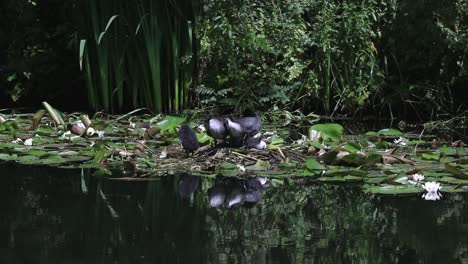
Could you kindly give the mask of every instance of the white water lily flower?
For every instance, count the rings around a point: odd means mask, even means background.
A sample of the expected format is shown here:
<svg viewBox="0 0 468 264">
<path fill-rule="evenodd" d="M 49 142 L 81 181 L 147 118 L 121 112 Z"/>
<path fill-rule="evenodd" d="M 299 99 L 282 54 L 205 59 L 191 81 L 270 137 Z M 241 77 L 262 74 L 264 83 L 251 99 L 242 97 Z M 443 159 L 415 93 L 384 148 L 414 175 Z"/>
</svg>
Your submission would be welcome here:
<svg viewBox="0 0 468 264">
<path fill-rule="evenodd" d="M 96 133 L 98 136 L 98 137 L 102 139 L 104 137 L 105 131 L 103 131 L 97 130 Z"/>
<path fill-rule="evenodd" d="M 437 192 L 429 192 L 424 194 L 423 193 L 422 198 L 426 199 L 424 200 L 429 200 L 433 201 L 440 200 L 440 199 L 442 196 L 443 195 Z"/>
<path fill-rule="evenodd" d="M 408 139 L 401 137 L 398 138 L 400 139 L 395 139 L 394 142 L 396 145 L 401 146 L 406 146 L 409 141 Z"/>
<path fill-rule="evenodd" d="M 89 127 L 86 131 L 86 135 L 89 137 L 91 137 L 93 134 L 94 136 L 95 130 L 91 127 Z"/>
<path fill-rule="evenodd" d="M 424 194 L 423 193 L 422 198 L 424 198 L 426 200 L 433 200 L 431 201 L 439 200 L 442 196 L 438 191 L 443 187 L 437 182 L 427 182 L 421 186 L 428 192 Z"/>
<path fill-rule="evenodd" d="M 11 142 L 17 144 L 22 142 L 24 141 L 20 138 L 18 138 L 14 140 Z"/>
<path fill-rule="evenodd" d="M 244 166 L 240 164 L 235 165 L 237 166 L 240 172 L 245 172 L 246 170 Z"/>
<path fill-rule="evenodd" d="M 422 174 L 417 173 L 412 175 L 412 180 L 417 181 L 415 182 L 419 182 L 425 179 L 425 176 Z"/>
<path fill-rule="evenodd" d="M 426 182 L 426 183 L 422 185 L 422 188 L 426 190 L 429 193 L 434 192 L 438 192 L 442 187 L 440 183 L 436 182 Z"/>
<path fill-rule="evenodd" d="M 24 145 L 28 146 L 32 146 L 33 144 L 33 139 L 31 138 L 29 138 L 24 141 Z"/>
</svg>

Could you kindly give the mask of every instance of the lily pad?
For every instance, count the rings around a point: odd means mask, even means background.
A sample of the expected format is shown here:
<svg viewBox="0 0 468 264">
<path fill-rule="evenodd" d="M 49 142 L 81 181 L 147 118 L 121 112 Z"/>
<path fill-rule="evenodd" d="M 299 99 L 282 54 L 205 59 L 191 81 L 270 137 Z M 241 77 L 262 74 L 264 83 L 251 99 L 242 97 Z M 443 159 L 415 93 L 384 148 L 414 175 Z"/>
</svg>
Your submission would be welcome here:
<svg viewBox="0 0 468 264">
<path fill-rule="evenodd" d="M 268 161 L 258 160 L 257 160 L 256 164 L 255 164 L 251 166 L 246 167 L 246 170 L 253 171 L 264 171 L 269 169 L 270 167 L 270 163 Z"/>
<path fill-rule="evenodd" d="M 452 174 L 458 178 L 464 179 L 468 179 L 468 175 L 459 169 L 449 164 L 445 164 L 445 169 Z"/>
<path fill-rule="evenodd" d="M 317 170 L 323 170 L 327 169 L 314 158 L 310 158 L 305 161 L 305 165 L 307 169 L 312 171 Z"/>
<path fill-rule="evenodd" d="M 167 116 L 159 122 L 158 121 L 157 126 L 161 129 L 161 133 L 162 132 L 170 130 L 173 130 L 178 126 L 183 123 L 186 119 L 187 118 L 176 116 Z"/>
<path fill-rule="evenodd" d="M 386 184 L 384 185 L 375 186 L 371 185 L 364 185 L 363 187 L 363 191 L 369 193 L 379 194 L 392 195 L 413 194 L 423 193 L 423 190 L 417 187 L 408 185 L 390 185 Z"/>
<path fill-rule="evenodd" d="M 318 138 L 322 138 L 325 141 L 330 140 L 336 142 L 340 141 L 344 131 L 344 127 L 339 124 L 327 123 L 329 124 L 317 124 L 312 126 L 309 130 L 309 135 L 316 133 L 316 134 L 320 133 L 320 137 Z M 308 137 L 311 139 L 313 138 Z"/>
<path fill-rule="evenodd" d="M 440 153 L 423 153 L 422 155 L 422 159 L 429 160 L 439 160 L 440 158 Z"/>
</svg>

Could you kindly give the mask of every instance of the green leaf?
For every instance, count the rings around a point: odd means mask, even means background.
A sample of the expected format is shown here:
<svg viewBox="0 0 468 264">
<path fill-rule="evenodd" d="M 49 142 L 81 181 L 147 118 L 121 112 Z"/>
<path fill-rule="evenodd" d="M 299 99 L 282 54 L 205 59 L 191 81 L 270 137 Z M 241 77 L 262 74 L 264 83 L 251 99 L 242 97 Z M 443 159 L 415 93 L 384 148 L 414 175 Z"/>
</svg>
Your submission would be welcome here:
<svg viewBox="0 0 468 264">
<path fill-rule="evenodd" d="M 448 156 L 451 155 L 451 156 L 459 154 L 458 153 L 458 152 L 456 148 L 444 146 L 445 147 L 440 147 L 439 149 L 442 154 L 443 152 L 443 154 Z"/>
<path fill-rule="evenodd" d="M 464 173 L 464 172 L 453 166 L 449 164 L 445 164 L 445 169 L 450 173 L 456 176 L 458 177 L 456 178 L 467 179 L 468 179 L 468 175 Z"/>
<path fill-rule="evenodd" d="M 157 126 L 161 129 L 161 133 L 162 132 L 170 130 L 173 130 L 178 126 L 184 122 L 185 122 L 186 118 L 177 116 L 167 116 L 159 122 L 158 121 Z"/>
<path fill-rule="evenodd" d="M 341 176 L 325 177 L 321 177 L 316 180 L 318 180 L 322 182 L 359 182 L 363 181 L 363 179 L 362 177 L 347 175 L 345 176 Z"/>
<path fill-rule="evenodd" d="M 406 185 L 384 185 L 378 186 L 368 185 L 364 185 L 363 188 L 364 192 L 379 194 L 393 195 L 406 194 L 417 194 L 422 192 L 422 189 L 419 188 L 414 186 Z"/>
<path fill-rule="evenodd" d="M 327 123 L 329 124 L 317 124 L 312 126 L 309 130 L 309 135 L 313 134 L 314 133 L 320 133 L 320 138 L 321 138 L 325 141 L 330 140 L 336 142 L 340 141 L 342 135 L 344 131 L 344 129 L 341 125 L 337 124 Z"/>
<path fill-rule="evenodd" d="M 391 128 L 386 128 L 388 129 L 383 129 L 378 131 L 377 133 L 378 135 L 389 136 L 399 136 L 403 134 L 400 130 Z"/>
<path fill-rule="evenodd" d="M 9 131 L 11 132 L 17 130 L 19 128 L 18 124 L 14 121 L 13 120 L 9 120 L 0 124 L 0 131 Z"/>
<path fill-rule="evenodd" d="M 346 151 L 354 154 L 355 153 L 361 150 L 361 146 L 359 144 L 353 143 L 346 143 L 345 145 L 341 147 L 341 150 L 345 150 Z"/>
<path fill-rule="evenodd" d="M 228 162 L 223 162 L 223 163 L 219 165 L 221 169 L 237 169 L 237 168 L 236 164 L 235 164 Z"/>
<path fill-rule="evenodd" d="M 427 160 L 439 160 L 440 158 L 440 153 L 423 153 L 422 155 L 422 159 Z"/>
<path fill-rule="evenodd" d="M 39 157 L 44 156 L 48 154 L 48 152 L 40 149 L 28 149 L 26 152 L 26 154 L 35 156 Z"/>
<path fill-rule="evenodd" d="M 207 134 L 203 133 L 196 133 L 197 139 L 198 142 L 202 144 L 213 141 L 213 138 L 209 137 Z"/>
<path fill-rule="evenodd" d="M 327 169 L 314 158 L 310 158 L 306 160 L 305 163 L 306 168 L 311 171 L 318 170 L 323 170 Z"/>
<path fill-rule="evenodd" d="M 269 169 L 270 167 L 270 163 L 268 161 L 258 160 L 257 160 L 256 164 L 255 164 L 251 166 L 246 167 L 246 170 L 255 171 L 264 171 Z"/>
</svg>

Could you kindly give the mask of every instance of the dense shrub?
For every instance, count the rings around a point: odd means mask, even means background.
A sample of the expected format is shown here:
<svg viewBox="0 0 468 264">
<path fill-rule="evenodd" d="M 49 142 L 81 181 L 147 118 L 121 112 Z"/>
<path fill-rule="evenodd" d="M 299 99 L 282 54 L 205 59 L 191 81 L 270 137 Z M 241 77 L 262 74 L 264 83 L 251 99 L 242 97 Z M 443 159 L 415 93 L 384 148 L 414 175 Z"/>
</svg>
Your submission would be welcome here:
<svg viewBox="0 0 468 264">
<path fill-rule="evenodd" d="M 246 104 L 265 107 L 278 106 L 300 107 L 306 111 L 319 111 L 329 113 L 355 111 L 361 109 L 373 109 L 384 115 L 387 111 L 397 112 L 401 109 L 414 108 L 417 101 L 419 111 L 451 112 L 457 110 L 457 106 L 466 107 L 465 100 L 455 100 L 453 93 L 461 92 L 460 87 L 468 85 L 465 65 L 467 44 L 466 2 L 460 0 L 444 1 L 394 1 L 372 0 L 350 1 L 313 0 L 291 1 L 244 1 L 205 1 L 204 12 L 198 29 L 201 40 L 200 63 L 202 88 L 197 90 L 205 103 L 209 103 L 202 92 L 211 91 L 208 98 L 224 105 L 235 106 Z M 433 99 L 437 104 L 428 104 Z"/>
</svg>

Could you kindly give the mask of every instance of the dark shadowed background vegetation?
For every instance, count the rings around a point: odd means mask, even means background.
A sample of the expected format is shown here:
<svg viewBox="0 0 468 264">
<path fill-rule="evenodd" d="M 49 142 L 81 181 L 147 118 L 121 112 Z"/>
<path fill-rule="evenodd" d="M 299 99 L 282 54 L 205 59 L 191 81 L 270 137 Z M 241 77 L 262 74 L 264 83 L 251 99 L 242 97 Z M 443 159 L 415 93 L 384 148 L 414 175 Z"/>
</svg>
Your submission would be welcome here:
<svg viewBox="0 0 468 264">
<path fill-rule="evenodd" d="M 47 100 L 64 110 L 89 109 L 120 112 L 139 107 L 148 107 L 156 111 L 177 111 L 184 108 L 213 106 L 223 109 L 234 109 L 248 105 L 265 110 L 275 107 L 327 114 L 390 116 L 420 120 L 438 119 L 463 113 L 467 109 L 468 89 L 467 57 L 468 45 L 468 3 L 463 0 L 436 1 L 406 0 L 395 1 L 373 0 L 350 1 L 314 0 L 286 1 L 157 1 L 134 0 L 130 1 L 19 1 L 8 0 L 0 2 L 0 102 L 2 107 L 37 107 L 41 101 Z"/>
</svg>

